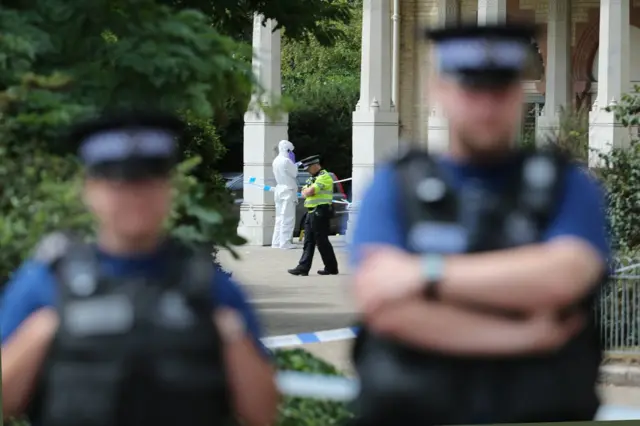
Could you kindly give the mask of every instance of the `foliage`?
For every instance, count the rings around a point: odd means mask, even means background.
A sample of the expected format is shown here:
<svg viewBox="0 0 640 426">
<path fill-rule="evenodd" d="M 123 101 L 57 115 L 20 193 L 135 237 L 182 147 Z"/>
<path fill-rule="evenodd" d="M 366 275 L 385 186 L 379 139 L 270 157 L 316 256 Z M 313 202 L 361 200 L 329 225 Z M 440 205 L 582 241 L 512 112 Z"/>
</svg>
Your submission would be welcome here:
<svg viewBox="0 0 640 426">
<path fill-rule="evenodd" d="M 22 163 L 10 161 L 6 155 L 7 148 L 0 147 L 0 179 L 4 184 L 2 189 L 3 195 L 0 199 L 0 245 L 4 248 L 0 252 L 0 282 L 4 282 L 9 275 L 25 258 L 42 236 L 57 229 L 70 229 L 85 231 L 91 228 L 91 219 L 82 207 L 79 195 L 80 185 L 77 164 L 69 159 L 45 154 L 41 151 L 21 156 Z"/>
<path fill-rule="evenodd" d="M 618 104 L 606 110 L 615 112 L 616 120 L 629 129 L 631 142 L 629 147 L 614 147 L 604 152 L 589 152 L 589 109 L 587 105 L 577 109 L 564 108 L 560 112 L 559 128 L 549 140 L 556 144 L 573 158 L 583 164 L 588 164 L 590 153 L 599 160 L 599 165 L 591 169 L 602 181 L 607 191 L 608 197 L 607 210 L 614 248 L 619 253 L 632 252 L 640 249 L 640 143 L 637 132 L 640 125 L 640 86 L 636 86 L 633 93 L 624 95 Z"/>
<path fill-rule="evenodd" d="M 613 147 L 608 153 L 597 153 L 602 163 L 597 172 L 609 191 L 609 212 L 611 228 L 618 250 L 632 251 L 640 249 L 640 139 L 637 132 L 640 125 L 640 86 L 636 85 L 633 93 L 625 94 L 617 105 L 606 109 L 614 112 L 617 120 L 630 131 L 630 147 Z"/>
<path fill-rule="evenodd" d="M 296 157 L 301 158 L 316 154 L 320 154 L 324 165 L 343 179 L 351 175 L 351 165 L 352 113 L 358 100 L 360 81 L 362 10 L 362 0 L 348 2 L 350 18 L 346 23 L 338 22 L 334 24 L 343 31 L 345 36 L 330 47 L 325 47 L 315 40 L 293 42 L 286 31 L 282 51 L 284 93 L 291 97 L 294 103 L 289 120 L 289 137 L 296 146 Z"/>
<path fill-rule="evenodd" d="M 8 187 L 13 193 L 8 197 L 4 197 L 0 208 L 7 213 L 0 216 L 0 243 L 4 249 L 0 253 L 0 278 L 3 283 L 10 274 L 30 253 L 42 236 L 59 229 L 71 230 L 86 238 L 90 237 L 94 222 L 85 209 L 80 196 L 82 184 L 82 174 L 77 164 L 67 158 L 38 154 L 33 156 L 31 165 L 21 166 L 24 181 L 31 187 L 27 190 L 21 186 Z M 190 174 L 200 162 L 200 157 L 193 157 L 179 165 L 175 178 L 175 203 L 167 226 L 171 234 L 189 244 L 206 245 L 211 246 L 214 241 L 217 246 L 232 249 L 232 245 L 242 245 L 245 241 L 236 234 L 237 219 L 230 210 L 219 207 L 229 204 L 228 193 L 221 191 L 207 194 L 207 186 Z M 0 162 L 0 179 L 12 173 L 22 174 L 17 170 L 19 166 L 10 162 Z M 66 179 L 60 180 L 59 175 L 68 175 Z"/>
<path fill-rule="evenodd" d="M 246 241 L 236 233 L 238 219 L 230 208 L 219 208 L 223 206 L 229 206 L 233 203 L 230 194 L 225 190 L 212 191 L 210 184 L 201 181 L 190 173 L 201 163 L 200 157 L 194 157 L 179 165 L 175 178 L 175 198 L 174 208 L 167 226 L 173 236 L 187 243 L 195 245 L 202 245 L 210 247 L 215 242 L 216 248 L 228 248 L 235 257 L 236 254 L 232 246 L 243 245 Z"/>
<path fill-rule="evenodd" d="M 338 39 L 343 36 L 343 28 L 339 27 L 335 22 L 346 22 L 349 18 L 349 7 L 353 0 L 163 0 L 162 3 L 184 9 L 196 9 L 210 17 L 212 23 L 218 30 L 239 40 L 250 41 L 253 19 L 253 12 L 257 12 L 267 19 L 275 19 L 278 24 L 278 28 L 283 27 L 292 39 L 299 40 L 308 40 L 313 38 L 323 45 L 330 45 Z"/>
<path fill-rule="evenodd" d="M 299 398 L 286 397 L 280 407 L 280 418 L 277 426 L 328 426 L 342 424 L 352 416 L 345 403 Z M 342 375 L 336 368 L 320 359 L 301 349 L 277 351 L 275 355 L 276 363 L 279 370 L 297 371 L 315 374 L 335 376 Z"/>
<path fill-rule="evenodd" d="M 589 108 L 585 105 L 576 109 L 561 107 L 559 114 L 559 127 L 553 139 L 555 144 L 563 151 L 581 163 L 587 164 L 589 151 Z"/>
<path fill-rule="evenodd" d="M 293 103 L 289 110 L 289 138 L 296 146 L 296 157 L 301 158 L 314 154 L 322 154 L 325 165 L 341 177 L 351 176 L 351 146 L 352 126 L 351 115 L 357 102 L 359 90 L 362 0 L 341 0 L 344 4 L 348 5 L 349 19 L 346 24 L 339 21 L 330 24 L 344 31 L 344 36 L 336 41 L 332 47 L 324 47 L 315 39 L 298 40 L 292 37 L 287 26 L 284 32 L 282 42 L 282 76 L 283 92 Z M 243 154 L 243 118 L 241 114 L 227 116 L 225 122 L 217 121 L 221 137 L 229 151 L 224 163 L 218 166 L 229 172 L 239 171 Z"/>
<path fill-rule="evenodd" d="M 319 41 L 312 39 L 300 41 L 293 37 L 288 28 L 285 32 L 282 44 L 282 79 L 285 92 L 292 96 L 295 100 L 299 98 L 297 90 L 300 86 L 307 86 L 313 84 L 323 85 L 335 81 L 359 79 L 361 62 L 362 0 L 345 2 L 349 4 L 348 13 L 348 20 L 344 22 L 336 21 L 331 24 L 343 32 L 344 36 L 336 41 L 333 46 L 323 46 Z M 355 107 L 355 103 L 351 108 Z"/>
<path fill-rule="evenodd" d="M 289 138 L 296 146 L 296 158 L 302 158 L 316 154 L 320 155 L 324 166 L 341 178 L 351 177 L 352 141 L 352 112 L 358 99 L 359 89 L 359 78 L 345 78 L 324 83 L 313 82 L 298 86 L 296 91 L 298 102 L 290 115 L 289 124 Z"/>
<path fill-rule="evenodd" d="M 188 134 L 183 146 L 187 159 L 203 154 L 215 161 L 225 152 L 212 123 L 213 112 L 227 105 L 229 99 L 249 99 L 253 80 L 250 63 L 241 57 L 245 48 L 211 27 L 209 17 L 196 10 L 175 10 L 152 1 L 119 1 L 70 2 L 53 0 L 23 3 L 11 2 L 0 10 L 0 27 L 4 28 L 0 41 L 0 135 L 3 142 L 0 153 L 0 240 L 5 248 L 0 255 L 0 279 L 19 263 L 41 235 L 57 228 L 77 229 L 82 232 L 91 230 L 91 221 L 85 213 L 78 196 L 81 177 L 76 162 L 67 156 L 74 149 L 64 141 L 64 129 L 75 120 L 102 110 L 145 105 L 181 112 L 188 124 Z M 223 245 L 242 242 L 235 234 L 235 224 L 225 209 L 230 208 L 212 167 L 207 162 L 206 167 L 191 170 L 201 181 L 185 178 L 179 179 L 180 193 L 177 207 L 180 217 L 174 219 L 179 235 L 202 241 L 208 237 Z"/>
</svg>

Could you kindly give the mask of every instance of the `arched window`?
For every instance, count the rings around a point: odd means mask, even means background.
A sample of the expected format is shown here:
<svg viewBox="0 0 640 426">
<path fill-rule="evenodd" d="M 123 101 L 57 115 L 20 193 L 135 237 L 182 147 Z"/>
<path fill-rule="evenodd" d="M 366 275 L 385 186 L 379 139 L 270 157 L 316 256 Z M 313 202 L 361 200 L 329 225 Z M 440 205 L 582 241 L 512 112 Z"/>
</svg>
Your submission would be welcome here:
<svg viewBox="0 0 640 426">
<path fill-rule="evenodd" d="M 525 80 L 542 80 L 544 77 L 544 62 L 543 57 L 538 44 L 537 40 L 533 39 L 531 41 L 531 53 L 528 66 L 525 75 Z"/>
</svg>

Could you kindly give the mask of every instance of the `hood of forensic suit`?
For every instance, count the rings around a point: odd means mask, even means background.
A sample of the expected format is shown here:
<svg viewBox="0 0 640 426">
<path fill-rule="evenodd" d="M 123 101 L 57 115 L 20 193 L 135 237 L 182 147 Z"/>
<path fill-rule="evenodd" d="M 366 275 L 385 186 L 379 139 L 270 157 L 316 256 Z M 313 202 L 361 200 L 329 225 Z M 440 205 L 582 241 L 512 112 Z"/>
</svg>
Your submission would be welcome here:
<svg viewBox="0 0 640 426">
<path fill-rule="evenodd" d="M 281 140 L 278 145 L 278 155 L 283 157 L 290 158 L 289 153 L 294 150 L 294 145 L 289 141 L 285 140 Z"/>
</svg>

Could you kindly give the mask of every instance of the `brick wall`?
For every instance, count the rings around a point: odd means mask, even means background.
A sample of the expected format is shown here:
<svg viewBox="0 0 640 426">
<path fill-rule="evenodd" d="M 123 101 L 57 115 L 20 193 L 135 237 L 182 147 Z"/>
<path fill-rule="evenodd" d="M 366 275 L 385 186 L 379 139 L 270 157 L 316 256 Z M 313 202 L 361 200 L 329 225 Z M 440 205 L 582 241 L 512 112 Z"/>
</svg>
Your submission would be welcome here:
<svg viewBox="0 0 640 426">
<path fill-rule="evenodd" d="M 427 124 L 430 110 L 429 99 L 425 83 L 431 67 L 429 46 L 415 37 L 419 29 L 437 23 L 437 0 L 401 0 L 400 82 L 398 110 L 400 114 L 401 138 L 413 141 L 427 142 Z M 572 71 L 576 96 L 588 91 L 591 78 L 591 69 L 598 39 L 599 0 L 572 0 Z M 540 36 L 538 43 L 544 60 L 546 53 L 546 32 L 548 1 L 554 0 L 508 0 L 508 19 L 535 22 L 540 28 Z M 477 0 L 460 0 L 461 8 L 461 21 L 475 21 L 477 17 Z M 632 5 L 631 16 L 631 24 L 640 28 L 640 0 L 631 0 Z M 544 83 L 537 85 L 540 92 L 544 92 Z"/>
</svg>

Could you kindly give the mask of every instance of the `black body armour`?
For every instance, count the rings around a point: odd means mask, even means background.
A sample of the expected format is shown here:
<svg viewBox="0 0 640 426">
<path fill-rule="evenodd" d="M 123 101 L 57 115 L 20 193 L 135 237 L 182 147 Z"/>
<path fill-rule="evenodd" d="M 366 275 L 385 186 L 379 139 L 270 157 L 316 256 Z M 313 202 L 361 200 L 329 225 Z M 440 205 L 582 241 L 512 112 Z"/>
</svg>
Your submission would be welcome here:
<svg viewBox="0 0 640 426">
<path fill-rule="evenodd" d="M 357 338 L 354 353 L 354 362 L 361 381 L 361 392 L 355 403 L 358 426 L 424 426 L 437 425 L 592 420 L 599 406 L 595 388 L 601 356 L 600 344 L 593 317 L 594 294 L 574 309 L 582 310 L 588 319 L 586 328 L 558 351 L 549 354 L 513 357 L 459 357 L 415 348 L 375 334 L 364 328 Z M 500 193 L 472 186 L 458 191 L 453 190 L 436 163 L 426 153 L 412 152 L 396 162 L 404 204 L 407 245 L 413 253 L 469 253 L 510 248 L 538 242 L 558 206 L 567 162 L 560 154 L 553 152 L 517 152 L 513 172 Z M 519 320 L 523 316 L 520 312 L 486 312 Z"/>
<path fill-rule="evenodd" d="M 42 426 L 164 426 L 186 425 L 195 426 L 230 425 L 231 414 L 222 355 L 222 344 L 212 318 L 211 283 L 214 271 L 210 254 L 195 254 L 175 243 L 170 243 L 172 252 L 165 275 L 160 278 L 109 278 L 100 273 L 94 249 L 83 244 L 71 244 L 65 255 L 53 265 L 59 282 L 59 298 L 60 327 L 46 362 L 34 414 Z"/>
</svg>

